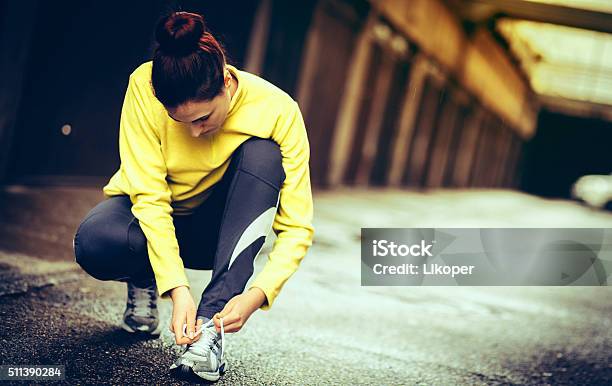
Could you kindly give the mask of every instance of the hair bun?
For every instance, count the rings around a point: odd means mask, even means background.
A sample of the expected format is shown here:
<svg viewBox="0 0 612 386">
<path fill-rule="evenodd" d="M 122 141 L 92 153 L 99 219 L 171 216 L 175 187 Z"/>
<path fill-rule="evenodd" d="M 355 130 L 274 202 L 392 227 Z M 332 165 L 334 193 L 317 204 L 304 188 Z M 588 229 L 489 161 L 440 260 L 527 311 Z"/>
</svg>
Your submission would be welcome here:
<svg viewBox="0 0 612 386">
<path fill-rule="evenodd" d="M 205 31 L 205 24 L 202 16 L 194 13 L 182 12 L 176 12 L 162 19 L 158 24 L 156 30 L 156 40 L 159 45 L 159 49 L 168 55 L 177 56 L 185 56 L 195 52 L 198 48 L 198 44 Z"/>
</svg>

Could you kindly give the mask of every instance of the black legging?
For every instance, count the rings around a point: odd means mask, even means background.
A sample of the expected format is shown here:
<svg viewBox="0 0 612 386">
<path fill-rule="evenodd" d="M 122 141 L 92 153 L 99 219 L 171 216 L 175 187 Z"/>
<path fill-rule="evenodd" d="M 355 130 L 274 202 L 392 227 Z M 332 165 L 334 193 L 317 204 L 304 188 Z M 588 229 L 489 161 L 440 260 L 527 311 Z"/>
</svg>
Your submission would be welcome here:
<svg viewBox="0 0 612 386">
<path fill-rule="evenodd" d="M 244 142 L 233 154 L 231 162 L 221 180 L 214 186 L 211 194 L 191 215 L 173 216 L 181 257 L 186 268 L 197 269 L 213 269 L 212 278 L 202 295 L 197 314 L 209 319 L 223 308 L 230 299 L 243 291 L 254 270 L 254 260 L 260 250 L 271 227 L 278 206 L 279 192 L 285 177 L 278 145 L 270 140 L 253 137 Z M 75 252 L 76 260 L 86 272 L 97 279 L 122 281 L 143 279 L 153 277 L 153 271 L 148 258 L 146 238 L 131 210 L 132 204 L 128 195 L 111 197 L 100 203 L 90 211 L 80 225 L 75 236 Z M 234 257 L 230 267 L 230 258 Z"/>
</svg>

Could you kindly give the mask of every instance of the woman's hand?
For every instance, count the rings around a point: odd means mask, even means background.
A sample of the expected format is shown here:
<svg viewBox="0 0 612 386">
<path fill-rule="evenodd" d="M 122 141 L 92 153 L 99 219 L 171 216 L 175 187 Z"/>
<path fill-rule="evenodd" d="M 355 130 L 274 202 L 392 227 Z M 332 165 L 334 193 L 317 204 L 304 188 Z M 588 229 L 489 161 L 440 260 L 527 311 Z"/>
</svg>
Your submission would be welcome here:
<svg viewBox="0 0 612 386">
<path fill-rule="evenodd" d="M 214 315 L 213 319 L 217 332 L 220 332 L 220 318 L 223 318 L 224 330 L 225 332 L 230 333 L 239 331 L 244 325 L 253 312 L 254 312 L 262 306 L 266 300 L 266 297 L 264 293 L 261 289 L 255 287 L 244 293 L 233 297 L 226 305 L 222 311 Z"/>
<path fill-rule="evenodd" d="M 173 302 L 173 307 L 172 318 L 169 330 L 175 334 L 176 344 L 180 345 L 193 343 L 199 339 L 200 335 L 194 337 L 195 329 L 199 327 L 202 323 L 201 319 L 196 323 L 196 315 L 197 309 L 188 287 L 184 286 L 180 286 L 171 290 L 170 295 Z M 187 323 L 187 333 L 190 337 L 183 337 L 183 325 Z"/>
</svg>

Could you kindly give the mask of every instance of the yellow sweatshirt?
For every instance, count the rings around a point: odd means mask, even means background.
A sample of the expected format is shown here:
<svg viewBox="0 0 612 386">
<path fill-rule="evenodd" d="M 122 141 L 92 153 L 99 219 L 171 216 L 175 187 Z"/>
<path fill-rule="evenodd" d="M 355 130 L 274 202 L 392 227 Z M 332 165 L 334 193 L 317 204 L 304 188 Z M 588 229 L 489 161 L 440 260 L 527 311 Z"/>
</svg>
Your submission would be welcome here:
<svg viewBox="0 0 612 386">
<path fill-rule="evenodd" d="M 182 285 L 189 286 L 175 233 L 172 214 L 188 214 L 205 200 L 212 186 L 220 180 L 228 166 L 232 153 L 249 137 L 270 138 L 280 145 L 286 178 L 280 192 L 279 206 L 273 225 L 277 237 L 263 270 L 257 275 L 249 288 L 258 287 L 265 293 L 267 300 L 262 309 L 270 308 L 285 282 L 296 270 L 311 244 L 314 230 L 312 223 L 313 209 L 309 170 L 309 145 L 306 131 L 298 105 L 291 97 L 272 84 L 252 74 L 227 66 L 238 81 L 238 87 L 231 101 L 228 115 L 221 129 L 211 135 L 195 138 L 190 135 L 188 126 L 170 118 L 162 104 L 155 97 L 150 83 L 152 63 L 146 61 L 131 74 L 121 113 L 119 143 L 121 166 L 103 189 L 105 197 L 128 194 L 132 203 L 132 212 L 138 220 L 147 239 L 148 253 L 155 276 L 160 296 L 167 298 L 169 290 Z"/>
</svg>

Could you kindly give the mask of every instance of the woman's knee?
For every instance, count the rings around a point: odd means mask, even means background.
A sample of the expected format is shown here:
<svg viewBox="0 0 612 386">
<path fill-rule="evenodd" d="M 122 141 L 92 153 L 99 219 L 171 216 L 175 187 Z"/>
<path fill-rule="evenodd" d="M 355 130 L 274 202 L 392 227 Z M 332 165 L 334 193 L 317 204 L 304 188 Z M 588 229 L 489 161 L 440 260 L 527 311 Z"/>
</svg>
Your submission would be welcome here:
<svg viewBox="0 0 612 386">
<path fill-rule="evenodd" d="M 124 225 L 126 219 L 116 213 L 104 214 L 106 213 L 98 213 L 87 217 L 79 226 L 74 238 L 74 250 L 76 262 L 89 274 L 95 278 L 102 280 L 108 280 L 117 279 L 123 276 L 121 271 L 122 261 L 125 262 L 125 256 L 129 249 L 127 232 L 129 228 Z"/>
<path fill-rule="evenodd" d="M 239 167 L 240 169 L 265 180 L 280 189 L 285 178 L 285 173 L 282 164 L 282 157 L 279 145 L 272 140 L 253 137 L 243 143 L 237 150 L 240 158 Z"/>
</svg>

